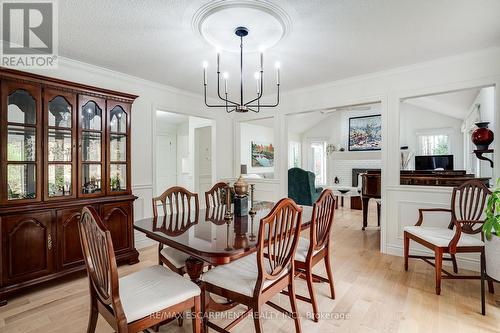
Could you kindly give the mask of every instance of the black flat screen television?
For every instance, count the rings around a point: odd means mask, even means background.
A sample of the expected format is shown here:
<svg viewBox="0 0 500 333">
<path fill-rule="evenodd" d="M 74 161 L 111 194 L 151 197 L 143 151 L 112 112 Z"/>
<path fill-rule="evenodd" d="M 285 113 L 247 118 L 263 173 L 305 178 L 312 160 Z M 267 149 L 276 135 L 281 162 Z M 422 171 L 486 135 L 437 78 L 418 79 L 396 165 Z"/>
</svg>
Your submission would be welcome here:
<svg viewBox="0 0 500 333">
<path fill-rule="evenodd" d="M 447 170 L 454 170 L 453 159 L 453 155 L 428 155 L 426 156 L 415 156 L 415 170 L 434 170 L 438 169 Z"/>
</svg>

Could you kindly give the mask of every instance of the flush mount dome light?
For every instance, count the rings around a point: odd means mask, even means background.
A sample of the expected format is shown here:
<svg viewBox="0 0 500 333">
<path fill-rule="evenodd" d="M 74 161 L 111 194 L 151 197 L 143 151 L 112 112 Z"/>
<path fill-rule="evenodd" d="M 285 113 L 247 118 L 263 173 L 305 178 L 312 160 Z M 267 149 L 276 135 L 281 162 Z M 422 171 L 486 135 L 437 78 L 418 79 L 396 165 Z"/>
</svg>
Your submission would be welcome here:
<svg viewBox="0 0 500 333">
<path fill-rule="evenodd" d="M 290 17 L 282 8 L 271 3 L 257 0 L 219 0 L 210 2 L 197 10 L 193 16 L 191 24 L 194 31 L 210 44 L 216 48 L 231 52 L 240 52 L 240 47 L 239 42 L 229 32 L 234 31 L 235 27 L 243 26 L 249 29 L 252 33 L 245 37 L 245 46 L 246 52 L 255 52 L 259 51 L 263 48 L 267 49 L 275 45 L 291 31 L 292 26 Z"/>
</svg>

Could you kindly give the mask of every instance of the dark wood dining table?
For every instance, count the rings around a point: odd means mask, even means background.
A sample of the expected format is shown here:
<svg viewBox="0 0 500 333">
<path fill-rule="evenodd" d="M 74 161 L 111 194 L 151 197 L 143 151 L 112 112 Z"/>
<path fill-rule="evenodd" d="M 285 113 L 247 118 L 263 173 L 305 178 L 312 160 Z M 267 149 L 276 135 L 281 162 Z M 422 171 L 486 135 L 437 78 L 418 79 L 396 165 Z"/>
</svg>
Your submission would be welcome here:
<svg viewBox="0 0 500 333">
<path fill-rule="evenodd" d="M 204 266 L 208 264 L 214 266 L 222 265 L 255 252 L 257 248 L 257 236 L 261 218 L 265 217 L 275 204 L 271 202 L 259 202 L 254 205 L 256 215 L 234 216 L 229 220 L 224 218 L 225 213 L 224 206 L 218 206 L 207 209 L 202 208 L 197 211 L 187 212 L 182 214 L 161 216 L 142 219 L 134 222 L 134 228 L 148 237 L 163 244 L 185 253 L 190 256 L 186 263 L 186 271 L 194 282 L 198 283 Z M 309 228 L 313 207 L 303 206 L 302 221 L 302 229 Z"/>
</svg>

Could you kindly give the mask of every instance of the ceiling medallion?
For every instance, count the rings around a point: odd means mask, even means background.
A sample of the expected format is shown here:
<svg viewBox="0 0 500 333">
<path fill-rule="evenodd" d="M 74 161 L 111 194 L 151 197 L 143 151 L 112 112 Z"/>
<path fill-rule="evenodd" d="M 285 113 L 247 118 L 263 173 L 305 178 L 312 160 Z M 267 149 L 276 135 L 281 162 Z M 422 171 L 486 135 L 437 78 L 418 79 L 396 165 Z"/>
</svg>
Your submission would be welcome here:
<svg viewBox="0 0 500 333">
<path fill-rule="evenodd" d="M 209 2 L 197 10 L 192 17 L 191 22 L 191 27 L 196 34 L 214 47 L 225 51 L 234 52 L 239 52 L 239 46 L 228 32 L 233 30 L 239 26 L 244 26 L 253 32 L 245 39 L 245 48 L 247 52 L 257 52 L 261 48 L 267 49 L 275 45 L 292 31 L 292 18 L 284 9 L 268 1 L 258 0 L 218 0 Z"/>
</svg>

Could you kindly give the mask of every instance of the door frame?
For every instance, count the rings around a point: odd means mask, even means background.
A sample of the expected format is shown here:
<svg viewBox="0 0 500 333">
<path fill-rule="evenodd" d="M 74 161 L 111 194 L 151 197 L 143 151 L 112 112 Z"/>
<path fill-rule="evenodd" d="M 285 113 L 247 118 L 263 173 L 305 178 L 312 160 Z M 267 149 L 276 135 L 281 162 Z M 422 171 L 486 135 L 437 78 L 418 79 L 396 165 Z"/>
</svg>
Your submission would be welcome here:
<svg viewBox="0 0 500 333">
<path fill-rule="evenodd" d="M 194 114 L 173 111 L 168 108 L 156 105 L 157 106 L 153 105 L 151 113 L 151 117 L 152 129 L 151 133 L 152 151 L 152 157 L 153 161 L 152 166 L 152 173 L 153 177 L 152 182 L 152 197 L 154 197 L 157 192 L 157 179 L 156 156 L 156 151 L 157 147 L 156 140 L 157 132 L 156 113 L 157 111 L 171 113 L 191 117 L 206 119 L 211 121 L 212 133 L 211 132 L 212 142 L 211 160 L 212 164 L 212 183 L 215 183 L 217 181 L 216 162 L 216 130 L 217 132 L 216 123 L 216 119 L 209 117 L 205 117 Z"/>
</svg>

